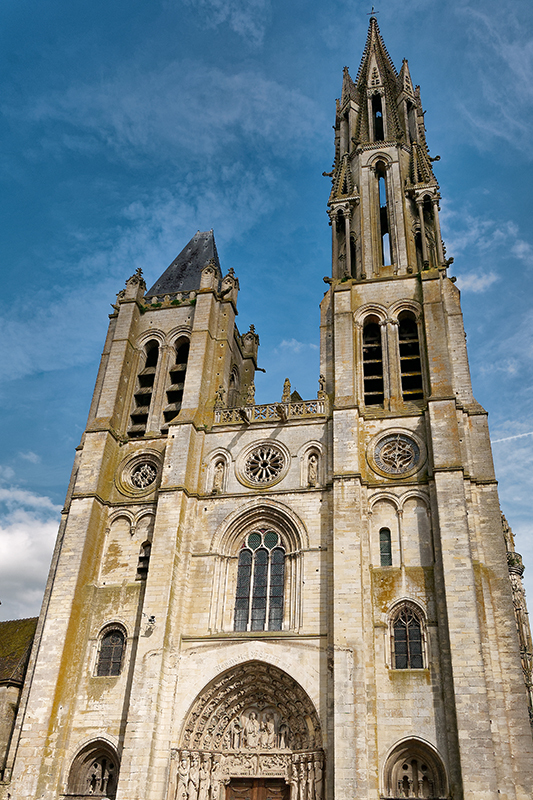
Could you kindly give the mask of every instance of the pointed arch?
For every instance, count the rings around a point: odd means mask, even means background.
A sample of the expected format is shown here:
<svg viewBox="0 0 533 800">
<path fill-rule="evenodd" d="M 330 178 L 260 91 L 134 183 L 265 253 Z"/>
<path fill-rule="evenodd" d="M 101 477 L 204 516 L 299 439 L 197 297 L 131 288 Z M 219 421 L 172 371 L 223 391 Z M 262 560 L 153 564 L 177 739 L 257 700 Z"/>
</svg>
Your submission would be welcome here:
<svg viewBox="0 0 533 800">
<path fill-rule="evenodd" d="M 409 797 L 430 798 L 434 800 L 445 800 L 448 796 L 448 784 L 445 766 L 437 750 L 434 746 L 418 737 L 410 737 L 396 744 L 391 750 L 385 761 L 382 777 L 382 791 L 381 796 L 386 800 L 401 797 Z"/>
<path fill-rule="evenodd" d="M 73 760 L 68 777 L 66 797 L 72 796 L 77 797 L 99 797 L 114 800 L 116 794 L 120 764 L 116 749 L 106 739 L 96 739 L 83 746 Z"/>
</svg>

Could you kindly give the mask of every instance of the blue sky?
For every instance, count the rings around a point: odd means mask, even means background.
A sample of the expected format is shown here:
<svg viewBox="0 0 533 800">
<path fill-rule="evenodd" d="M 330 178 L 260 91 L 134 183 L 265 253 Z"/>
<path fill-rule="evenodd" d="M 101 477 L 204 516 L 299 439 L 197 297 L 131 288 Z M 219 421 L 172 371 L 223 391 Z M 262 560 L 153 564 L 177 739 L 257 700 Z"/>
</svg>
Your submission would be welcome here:
<svg viewBox="0 0 533 800">
<path fill-rule="evenodd" d="M 127 278 L 140 266 L 150 286 L 196 231 L 213 228 L 224 271 L 233 266 L 241 282 L 238 324 L 243 331 L 253 322 L 261 339 L 257 400 L 278 399 L 286 376 L 304 398 L 316 395 L 318 366 L 318 306 L 330 268 L 330 233 L 325 212 L 333 150 L 332 126 L 345 64 L 355 77 L 366 38 L 370 5 L 354 0 L 98 0 L 89 4 L 73 0 L 5 0 L 0 11 L 2 210 L 1 398 L 4 424 L 0 468 L 0 619 L 37 614 L 76 445 L 83 431 L 112 302 Z M 525 0 L 482 1 L 388 0 L 378 5 L 380 29 L 397 69 L 406 56 L 413 80 L 421 86 L 428 140 L 441 188 L 443 236 L 461 289 L 475 397 L 488 409 L 503 508 L 517 536 L 517 549 L 524 555 L 529 599 L 533 604 L 533 435 L 532 393 L 533 325 L 530 285 L 533 275 L 533 228 L 531 220 L 533 89 L 533 5 Z"/>
</svg>

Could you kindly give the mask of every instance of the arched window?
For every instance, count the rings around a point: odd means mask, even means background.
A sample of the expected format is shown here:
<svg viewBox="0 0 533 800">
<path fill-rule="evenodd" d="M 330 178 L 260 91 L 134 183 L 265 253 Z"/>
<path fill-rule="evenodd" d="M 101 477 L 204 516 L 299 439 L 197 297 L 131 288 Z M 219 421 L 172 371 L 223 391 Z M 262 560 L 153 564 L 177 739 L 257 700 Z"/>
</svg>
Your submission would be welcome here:
<svg viewBox="0 0 533 800">
<path fill-rule="evenodd" d="M 125 647 L 125 636 L 123 632 L 120 628 L 112 628 L 106 630 L 101 639 L 96 672 L 97 676 L 118 676 L 121 671 Z"/>
<path fill-rule="evenodd" d="M 364 321 L 363 332 L 363 367 L 364 399 L 365 405 L 379 405 L 383 403 L 384 397 L 383 364 L 381 336 L 381 327 L 375 317 L 369 317 Z"/>
<path fill-rule="evenodd" d="M 130 416 L 130 425 L 128 431 L 129 438 L 138 438 L 144 436 L 146 430 L 150 408 L 156 371 L 159 355 L 159 344 L 155 341 L 149 341 L 145 348 L 145 356 L 143 369 L 139 372 L 137 380 L 137 386 L 134 395 L 134 408 Z"/>
<path fill-rule="evenodd" d="M 388 196 L 386 178 L 386 165 L 380 160 L 376 166 L 376 172 L 378 183 L 379 207 L 379 230 L 381 249 L 381 264 L 386 267 L 392 263 L 390 242 L 390 232 L 388 202 Z"/>
<path fill-rule="evenodd" d="M 402 798 L 430 798 L 434 800 L 443 800 L 448 797 L 446 774 L 442 761 L 436 752 L 422 741 L 411 739 L 403 742 L 395 748 L 387 760 L 384 772 L 384 790 L 381 796 L 387 800 Z"/>
<path fill-rule="evenodd" d="M 243 543 L 239 556 L 234 621 L 234 630 L 241 631 L 281 630 L 283 619 L 283 600 L 285 569 L 285 550 L 278 533 L 268 529 L 260 529 L 251 532 Z"/>
<path fill-rule="evenodd" d="M 239 405 L 240 393 L 240 385 L 239 372 L 236 366 L 235 366 L 230 373 L 229 382 L 228 398 L 227 403 L 228 407 L 235 407 Z"/>
<path fill-rule="evenodd" d="M 417 322 L 412 313 L 406 312 L 400 316 L 399 325 L 399 348 L 402 396 L 405 401 L 423 399 L 422 369 L 421 364 Z"/>
<path fill-rule="evenodd" d="M 117 788 L 119 769 L 118 757 L 110 745 L 106 742 L 94 742 L 79 753 L 74 760 L 69 774 L 67 796 L 72 796 L 80 798 L 91 797 L 100 797 L 114 800 Z"/>
<path fill-rule="evenodd" d="M 147 541 L 141 545 L 137 569 L 137 580 L 145 580 L 147 577 L 149 565 L 151 550 L 151 543 Z"/>
<path fill-rule="evenodd" d="M 391 532 L 389 528 L 381 528 L 379 532 L 380 554 L 380 562 L 381 566 L 392 566 L 392 555 L 391 536 Z"/>
<path fill-rule="evenodd" d="M 384 128 L 382 104 L 382 100 L 380 94 L 374 94 L 372 97 L 372 109 L 373 131 L 373 140 L 376 142 L 384 140 Z"/>
<path fill-rule="evenodd" d="M 171 367 L 169 371 L 169 385 L 166 392 L 167 404 L 163 411 L 164 423 L 161 429 L 161 433 L 167 433 L 170 421 L 175 418 L 181 409 L 186 372 L 189 353 L 189 339 L 180 339 L 175 343 L 176 355 L 175 362 Z"/>
<path fill-rule="evenodd" d="M 422 626 L 422 621 L 418 612 L 409 604 L 405 604 L 396 612 L 392 621 L 392 643 L 393 669 L 424 669 Z"/>
</svg>

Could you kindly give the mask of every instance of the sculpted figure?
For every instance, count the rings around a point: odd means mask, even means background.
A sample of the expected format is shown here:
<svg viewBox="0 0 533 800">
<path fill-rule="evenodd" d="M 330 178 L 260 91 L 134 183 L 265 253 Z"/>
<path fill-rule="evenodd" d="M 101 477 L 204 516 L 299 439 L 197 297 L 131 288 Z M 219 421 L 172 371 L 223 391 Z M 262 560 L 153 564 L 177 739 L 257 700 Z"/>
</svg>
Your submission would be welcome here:
<svg viewBox="0 0 533 800">
<path fill-rule="evenodd" d="M 249 405 L 255 405 L 255 384 L 252 382 L 249 386 L 247 391 L 246 400 L 246 404 Z"/>
<path fill-rule="evenodd" d="M 215 466 L 214 470 L 213 487 L 213 493 L 220 493 L 223 488 L 224 476 L 225 470 L 223 461 L 218 461 Z"/>
<path fill-rule="evenodd" d="M 256 749 L 259 742 L 259 724 L 256 712 L 252 711 L 246 724 L 245 728 L 246 742 L 246 746 L 251 749 Z"/>
<path fill-rule="evenodd" d="M 219 800 L 220 794 L 220 787 L 224 779 L 225 765 L 225 757 L 222 755 L 215 755 L 213 761 L 213 766 L 211 778 L 211 791 L 210 800 Z"/>
<path fill-rule="evenodd" d="M 290 800 L 299 800 L 298 785 L 299 785 L 298 774 L 298 767 L 296 762 L 293 762 L 291 766 L 290 781 Z"/>
<path fill-rule="evenodd" d="M 220 408 L 224 407 L 225 397 L 225 389 L 220 384 L 215 394 L 215 408 Z"/>
<path fill-rule="evenodd" d="M 268 745 L 268 736 L 266 724 L 264 721 L 260 725 L 259 744 L 262 749 L 266 749 Z"/>
<path fill-rule="evenodd" d="M 231 726 L 231 743 L 233 749 L 239 749 L 241 746 L 241 739 L 243 728 L 239 720 L 238 719 L 234 719 Z"/>
<path fill-rule="evenodd" d="M 88 777 L 88 793 L 93 794 L 100 789 L 101 775 L 101 764 L 96 760 L 93 764 Z"/>
<path fill-rule="evenodd" d="M 199 785 L 198 800 L 209 800 L 209 796 L 211 783 L 211 762 L 210 764 L 211 757 L 207 754 L 204 758 L 201 764 L 199 772 Z"/>
<path fill-rule="evenodd" d="M 321 762 L 317 760 L 314 765 L 315 781 L 315 800 L 322 800 L 323 788 L 323 767 Z"/>
<path fill-rule="evenodd" d="M 309 456 L 308 467 L 308 484 L 311 488 L 317 486 L 318 480 L 318 459 L 317 454 L 313 453 Z"/>
<path fill-rule="evenodd" d="M 289 739 L 290 733 L 289 728 L 286 722 L 282 721 L 279 728 L 279 749 L 287 749 L 289 746 Z"/>
<path fill-rule="evenodd" d="M 176 794 L 176 800 L 187 800 L 188 796 L 189 761 L 187 754 L 183 751 L 178 768 L 178 782 Z"/>
<path fill-rule="evenodd" d="M 318 379 L 319 385 L 318 398 L 324 398 L 326 393 L 325 388 L 326 382 L 324 374 L 320 374 Z"/>
<path fill-rule="evenodd" d="M 307 800 L 315 800 L 315 778 L 313 761 L 310 760 L 307 764 Z"/>
<path fill-rule="evenodd" d="M 274 718 L 272 714 L 267 714 L 265 725 L 266 731 L 266 747 L 269 749 L 274 749 L 276 745 L 276 728 Z"/>
<path fill-rule="evenodd" d="M 301 762 L 299 767 L 298 786 L 298 800 L 306 800 L 306 786 L 307 784 L 306 777 L 307 779 L 305 762 Z"/>
<path fill-rule="evenodd" d="M 200 775 L 199 762 L 198 754 L 192 754 L 191 763 L 188 779 L 188 800 L 198 800 L 198 795 Z"/>
</svg>

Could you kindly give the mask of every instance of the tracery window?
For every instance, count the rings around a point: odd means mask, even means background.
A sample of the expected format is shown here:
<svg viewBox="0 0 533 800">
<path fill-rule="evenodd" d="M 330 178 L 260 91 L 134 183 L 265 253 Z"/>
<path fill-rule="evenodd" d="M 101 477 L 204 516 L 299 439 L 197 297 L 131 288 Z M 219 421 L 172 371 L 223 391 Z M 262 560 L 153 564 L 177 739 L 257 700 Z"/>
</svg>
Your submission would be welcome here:
<svg viewBox="0 0 533 800">
<path fill-rule="evenodd" d="M 112 628 L 106 630 L 101 638 L 97 666 L 96 675 L 100 677 L 105 676 L 118 676 L 121 672 L 125 647 L 125 636 L 123 632 L 120 628 Z"/>
<path fill-rule="evenodd" d="M 241 631 L 281 630 L 283 619 L 283 602 L 285 570 L 285 549 L 278 533 L 270 529 L 257 529 L 248 534 L 242 545 L 239 555 L 234 620 L 234 630 Z"/>
<path fill-rule="evenodd" d="M 384 773 L 384 790 L 381 796 L 386 800 L 396 800 L 400 798 L 431 798 L 431 800 L 443 800 L 448 797 L 446 774 L 442 761 L 437 753 L 421 740 L 412 739 L 404 741 L 393 750 L 386 763 Z"/>
<path fill-rule="evenodd" d="M 74 760 L 69 775 L 66 797 L 72 796 L 79 798 L 99 797 L 114 800 L 116 795 L 119 770 L 119 762 L 116 754 L 107 742 L 102 741 L 93 743 L 82 750 Z"/>
<path fill-rule="evenodd" d="M 392 635 L 393 669 L 424 669 L 422 626 L 422 622 L 419 615 L 411 605 L 405 603 L 395 614 L 392 624 Z"/>
</svg>

